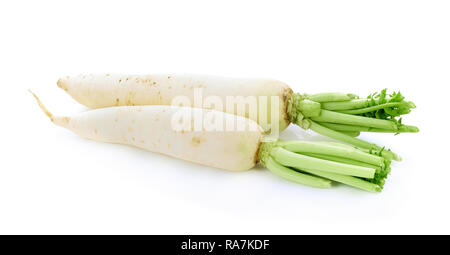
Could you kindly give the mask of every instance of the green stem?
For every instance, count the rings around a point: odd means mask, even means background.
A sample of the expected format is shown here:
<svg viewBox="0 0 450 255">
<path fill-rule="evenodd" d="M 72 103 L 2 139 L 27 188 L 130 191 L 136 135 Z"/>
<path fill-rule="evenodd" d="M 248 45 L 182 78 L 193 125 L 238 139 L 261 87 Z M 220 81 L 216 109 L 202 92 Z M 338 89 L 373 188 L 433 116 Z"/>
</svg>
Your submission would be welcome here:
<svg viewBox="0 0 450 255">
<path fill-rule="evenodd" d="M 326 179 L 297 172 L 293 170 L 281 165 L 276 162 L 273 158 L 270 157 L 265 160 L 265 165 L 270 171 L 279 176 L 288 180 L 302 184 L 315 187 L 322 188 L 331 188 L 331 181 Z"/>
<path fill-rule="evenodd" d="M 350 164 L 361 166 L 365 167 L 372 168 L 377 171 L 381 171 L 381 167 L 370 164 L 363 162 L 353 160 L 334 156 L 320 154 L 310 153 L 303 153 L 307 156 L 315 157 L 326 160 L 329 160 L 341 163 Z"/>
<path fill-rule="evenodd" d="M 318 94 L 309 95 L 306 97 L 310 100 L 320 103 L 324 102 L 339 101 L 348 101 L 352 99 L 356 98 L 356 96 L 352 94 L 336 93 L 316 93 Z"/>
<path fill-rule="evenodd" d="M 310 125 L 309 124 L 309 128 L 315 132 L 320 134 L 346 143 L 351 144 L 357 147 L 368 149 L 380 149 L 382 148 L 378 146 L 360 139 L 351 137 L 334 130 L 330 129 L 319 124 L 313 121 L 309 121 Z"/>
<path fill-rule="evenodd" d="M 339 132 L 328 128 L 321 125 L 313 121 L 309 121 L 309 128 L 315 132 L 328 137 L 362 148 L 369 150 L 374 150 L 381 151 L 382 148 L 376 145 L 357 138 L 352 137 Z M 384 150 L 383 149 L 382 154 L 383 157 L 389 160 L 400 160 L 401 158 L 393 152 Z M 300 123 L 299 126 L 304 125 Z"/>
<path fill-rule="evenodd" d="M 283 165 L 291 167 L 295 167 L 303 169 L 319 170 L 323 171 L 366 178 L 373 178 L 376 171 L 372 168 L 363 167 L 347 164 L 324 160 L 307 156 L 300 154 L 294 153 L 280 147 L 276 147 L 271 150 L 271 156 L 278 162 Z"/>
<path fill-rule="evenodd" d="M 415 126 L 407 125 L 403 125 L 397 128 L 399 129 L 396 132 L 396 134 L 401 133 L 415 133 L 419 132 L 419 128 Z M 372 129 L 374 130 L 370 130 L 370 132 L 376 132 L 387 133 L 391 133 L 391 131 L 390 130 L 378 129 Z"/>
<path fill-rule="evenodd" d="M 361 126 L 349 125 L 339 124 L 335 123 L 331 123 L 321 122 L 323 123 L 319 123 L 323 126 L 337 131 L 348 131 L 348 132 L 352 131 L 367 132 L 372 130 L 375 128 Z M 393 131 L 395 131 L 394 129 Z"/>
<path fill-rule="evenodd" d="M 351 137 L 358 137 L 360 134 L 360 132 L 358 131 L 339 131 L 342 133 Z"/>
<path fill-rule="evenodd" d="M 397 102 L 393 103 L 387 103 L 373 106 L 359 109 L 344 110 L 340 110 L 337 112 L 348 114 L 361 114 L 376 111 L 381 109 L 399 106 L 404 104 L 404 102 Z"/>
<path fill-rule="evenodd" d="M 365 151 L 365 152 L 378 155 L 381 153 L 381 156 L 388 160 L 393 161 L 391 160 L 400 161 L 403 159 L 398 155 L 389 150 L 379 149 L 381 150 L 375 149 L 369 149 L 361 148 L 361 150 Z"/>
<path fill-rule="evenodd" d="M 342 132 L 373 132 L 390 133 L 394 133 L 392 132 L 399 133 L 414 132 L 418 132 L 419 130 L 417 127 L 413 126 L 403 125 L 398 128 L 398 130 L 390 129 L 392 130 L 367 127 L 360 126 L 348 125 L 334 123 L 330 123 L 322 122 L 321 125 L 334 130 Z"/>
<path fill-rule="evenodd" d="M 326 110 L 322 110 L 320 115 L 317 117 L 311 117 L 312 120 L 319 122 L 326 122 L 343 124 L 350 125 L 354 125 L 370 127 L 385 129 L 392 129 L 396 130 L 398 129 L 396 125 L 393 121 L 385 120 L 353 115 L 340 113 Z"/>
<path fill-rule="evenodd" d="M 321 108 L 323 109 L 337 111 L 350 110 L 364 108 L 369 107 L 371 103 L 379 104 L 379 99 L 374 99 L 372 102 L 371 99 L 354 99 L 349 101 L 333 102 L 325 102 L 321 103 Z M 410 101 L 403 101 L 399 102 L 393 102 L 391 103 L 396 103 L 405 104 L 410 108 L 414 108 L 416 107 L 414 103 Z M 392 98 L 388 97 L 385 101 L 389 101 Z"/>
<path fill-rule="evenodd" d="M 346 147 L 338 146 L 331 144 L 327 143 L 323 143 L 304 141 L 280 141 L 278 144 L 285 149 L 292 152 L 299 153 L 312 153 L 324 155 L 334 156 L 364 162 L 373 165 L 378 166 L 382 166 L 384 163 L 384 159 L 381 157 L 367 153 L 353 147 Z"/>
<path fill-rule="evenodd" d="M 341 102 L 327 102 L 321 103 L 321 107 L 322 109 L 331 110 L 344 110 L 357 109 L 366 107 L 370 104 L 369 103 L 367 99 L 353 99 L 353 100 Z"/>
<path fill-rule="evenodd" d="M 322 177 L 338 182 L 351 186 L 364 190 L 372 192 L 381 192 L 382 188 L 379 185 L 362 180 L 362 179 L 350 176 L 333 173 L 317 170 L 299 169 L 299 170 L 313 174 Z"/>
</svg>

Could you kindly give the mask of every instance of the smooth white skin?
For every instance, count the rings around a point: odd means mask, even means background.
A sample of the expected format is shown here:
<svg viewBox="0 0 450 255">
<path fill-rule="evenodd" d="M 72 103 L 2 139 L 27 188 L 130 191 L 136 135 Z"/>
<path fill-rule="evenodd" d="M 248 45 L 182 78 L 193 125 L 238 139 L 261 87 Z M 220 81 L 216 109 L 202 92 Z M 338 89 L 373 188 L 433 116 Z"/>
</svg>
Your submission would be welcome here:
<svg viewBox="0 0 450 255">
<path fill-rule="evenodd" d="M 197 108 L 188 108 L 169 106 L 127 106 L 103 108 L 80 113 L 69 117 L 60 117 L 51 115 L 39 101 L 42 108 L 55 124 L 67 128 L 82 137 L 103 142 L 132 145 L 144 149 L 200 164 L 235 171 L 241 171 L 250 169 L 256 164 L 258 150 L 263 136 L 263 132 L 256 122 L 242 117 L 216 111 Z M 207 116 L 222 117 L 224 121 L 232 119 L 245 127 L 245 131 L 207 131 L 203 129 L 194 132 L 193 128 L 187 131 L 177 131 L 172 128 L 172 116 L 181 111 L 192 111 L 191 120 L 194 122 L 200 112 L 203 120 Z"/>
<path fill-rule="evenodd" d="M 90 108 L 100 108 L 113 106 L 134 105 L 171 105 L 174 98 L 178 96 L 187 96 L 192 104 L 194 101 L 194 89 L 201 88 L 203 97 L 218 96 L 222 101 L 224 105 L 222 110 L 229 113 L 236 114 L 255 120 L 267 131 L 270 129 L 271 118 L 270 113 L 270 103 L 267 104 L 267 121 L 258 120 L 258 116 L 250 116 L 248 110 L 240 114 L 235 107 L 226 109 L 225 104 L 227 96 L 255 96 L 253 97 L 266 96 L 268 97 L 275 96 L 279 97 L 278 115 L 279 129 L 280 131 L 285 129 L 289 123 L 286 111 L 288 101 L 293 91 L 285 84 L 279 81 L 267 79 L 244 79 L 217 77 L 218 76 L 162 74 L 158 75 L 139 75 L 92 74 L 88 75 L 81 75 L 74 77 L 67 76 L 58 80 L 58 86 L 66 91 L 78 102 Z M 192 107 L 196 107 L 209 108 L 202 105 L 198 106 L 192 105 Z"/>
</svg>

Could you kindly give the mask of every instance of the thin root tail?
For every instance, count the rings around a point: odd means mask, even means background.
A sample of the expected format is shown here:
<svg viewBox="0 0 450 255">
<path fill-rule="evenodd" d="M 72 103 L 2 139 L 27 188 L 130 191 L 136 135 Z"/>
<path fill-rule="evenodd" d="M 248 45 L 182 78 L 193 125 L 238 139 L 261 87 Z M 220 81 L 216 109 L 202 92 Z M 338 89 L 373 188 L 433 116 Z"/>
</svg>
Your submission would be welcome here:
<svg viewBox="0 0 450 255">
<path fill-rule="evenodd" d="M 37 102 L 39 106 L 42 110 L 50 119 L 53 123 L 57 125 L 66 127 L 70 119 L 69 117 L 61 117 L 55 116 L 48 110 L 47 109 L 36 94 L 30 90 L 28 91 L 33 95 Z"/>
</svg>

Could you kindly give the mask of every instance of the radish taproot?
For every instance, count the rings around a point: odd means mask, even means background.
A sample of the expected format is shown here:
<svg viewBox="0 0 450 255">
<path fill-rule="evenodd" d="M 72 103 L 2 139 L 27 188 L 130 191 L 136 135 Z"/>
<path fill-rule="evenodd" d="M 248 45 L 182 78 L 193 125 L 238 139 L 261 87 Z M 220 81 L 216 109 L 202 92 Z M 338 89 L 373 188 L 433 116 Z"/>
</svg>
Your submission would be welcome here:
<svg viewBox="0 0 450 255">
<path fill-rule="evenodd" d="M 41 108 L 54 124 L 68 129 L 82 137 L 102 142 L 126 144 L 203 165 L 234 171 L 241 171 L 252 169 L 259 161 L 272 172 L 282 177 L 295 182 L 315 187 L 326 188 L 331 187 L 331 181 L 339 182 L 368 191 L 377 192 L 382 190 L 385 180 L 390 170 L 390 161 L 372 152 L 365 152 L 355 147 L 347 145 L 328 142 L 284 141 L 274 140 L 265 138 L 263 130 L 255 121 L 239 116 L 214 110 L 194 108 L 160 105 L 109 107 L 91 110 L 70 116 L 56 116 L 50 113 L 35 94 L 33 94 Z M 205 125 L 210 121 L 225 124 L 231 122 L 244 128 L 238 129 L 220 129 L 220 125 L 212 125 L 217 131 Z M 203 123 L 204 126 L 196 127 L 196 123 Z"/>
<path fill-rule="evenodd" d="M 390 133 L 419 132 L 417 127 L 402 124 L 396 117 L 409 113 L 415 106 L 412 102 L 406 101 L 400 93 L 387 94 L 385 90 L 371 95 L 365 99 L 359 99 L 356 95 L 340 93 L 321 93 L 312 95 L 295 93 L 286 84 L 276 80 L 266 79 L 244 79 L 197 75 L 119 75 L 113 74 L 95 75 L 91 74 L 73 77 L 67 76 L 58 80 L 57 85 L 68 93 L 77 101 L 90 108 L 131 105 L 171 105 L 174 99 L 180 96 L 184 96 L 194 103 L 188 106 L 203 108 L 213 108 L 203 104 L 196 104 L 195 89 L 201 90 L 202 96 L 206 97 L 217 97 L 225 103 L 228 97 L 254 98 L 257 105 L 258 113 L 253 115 L 249 110 L 250 106 L 239 112 L 239 108 L 234 105 L 214 109 L 246 117 L 258 122 L 266 132 L 276 124 L 280 131 L 286 128 L 291 122 L 300 126 L 304 129 L 309 129 L 326 136 L 366 149 L 382 150 L 380 146 L 355 138 L 362 132 L 381 132 Z M 383 150 L 382 154 L 389 159 L 400 160 L 399 156 L 388 150 Z M 279 104 L 266 103 L 270 97 L 278 98 Z M 244 100 L 239 102 L 250 103 Z M 278 115 L 269 114 L 274 112 Z"/>
<path fill-rule="evenodd" d="M 172 105 L 174 99 L 181 96 L 186 96 L 189 100 L 191 105 L 184 105 L 202 108 L 206 108 L 203 104 L 195 106 L 196 100 L 202 100 L 202 98 L 196 98 L 195 90 L 201 90 L 202 97 L 218 97 L 222 102 L 226 102 L 227 97 L 239 96 L 246 97 L 256 97 L 259 105 L 265 98 L 259 99 L 258 96 L 275 96 L 281 99 L 277 111 L 279 115 L 278 123 L 281 130 L 285 129 L 290 123 L 286 112 L 288 100 L 293 92 L 287 85 L 275 80 L 257 79 L 234 79 L 211 76 L 173 75 L 155 75 L 141 76 L 133 75 L 129 76 L 121 75 L 107 74 L 105 75 L 80 75 L 76 77 L 67 77 L 59 79 L 57 83 L 59 87 L 66 91 L 78 102 L 90 108 L 100 108 L 114 106 L 147 105 Z M 226 109 L 222 104 L 222 109 L 217 109 L 215 104 L 213 109 L 247 117 L 256 121 L 266 130 L 269 129 L 268 123 L 271 123 L 270 115 L 267 115 L 267 123 L 260 123 L 263 121 L 258 121 L 258 116 L 251 116 L 248 108 L 244 109 L 244 112 L 238 114 L 238 108 Z M 270 107 L 269 103 L 266 107 Z"/>
</svg>

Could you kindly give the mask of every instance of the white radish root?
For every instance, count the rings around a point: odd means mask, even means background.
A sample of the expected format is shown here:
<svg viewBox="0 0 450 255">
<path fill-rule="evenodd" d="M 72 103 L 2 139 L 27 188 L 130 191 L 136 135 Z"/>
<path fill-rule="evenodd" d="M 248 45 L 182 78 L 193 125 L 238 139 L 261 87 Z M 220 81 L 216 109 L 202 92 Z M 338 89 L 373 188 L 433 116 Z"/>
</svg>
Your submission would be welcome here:
<svg viewBox="0 0 450 255">
<path fill-rule="evenodd" d="M 211 110 L 170 106 L 125 106 L 97 109 L 79 113 L 69 117 L 53 116 L 45 107 L 37 96 L 33 93 L 40 107 L 54 124 L 67 128 L 82 137 L 103 142 L 132 145 L 146 150 L 163 154 L 199 164 L 235 171 L 241 171 L 251 169 L 257 162 L 258 152 L 263 136 L 263 131 L 256 122 L 239 116 Z M 195 123 L 200 116 L 202 124 L 207 116 L 219 119 L 223 118 L 224 123 L 233 119 L 237 125 L 245 126 L 244 131 L 233 130 L 215 131 L 208 131 L 203 128 L 197 132 L 192 125 L 189 130 L 175 130 L 172 123 L 175 115 L 184 112 L 192 112 L 190 122 Z"/>
<path fill-rule="evenodd" d="M 73 77 L 67 76 L 58 80 L 58 86 L 67 92 L 78 102 L 90 108 L 100 108 L 114 106 L 151 105 L 171 105 L 174 98 L 182 95 L 189 99 L 193 107 L 210 108 L 246 117 L 258 122 L 265 131 L 270 130 L 272 121 L 271 107 L 278 107 L 274 111 L 278 116 L 275 123 L 278 122 L 280 132 L 290 124 L 286 111 L 288 102 L 293 91 L 287 85 L 279 81 L 267 79 L 243 79 L 198 75 L 137 75 L 91 74 Z M 252 97 L 257 101 L 258 113 L 252 114 L 247 107 L 241 112 L 233 105 L 226 105 L 226 97 Z M 194 105 L 195 95 L 195 89 L 201 89 L 202 97 L 218 97 L 223 103 L 222 107 L 202 105 Z M 271 106 L 270 101 L 271 96 L 279 98 L 279 106 Z"/>
</svg>

